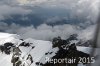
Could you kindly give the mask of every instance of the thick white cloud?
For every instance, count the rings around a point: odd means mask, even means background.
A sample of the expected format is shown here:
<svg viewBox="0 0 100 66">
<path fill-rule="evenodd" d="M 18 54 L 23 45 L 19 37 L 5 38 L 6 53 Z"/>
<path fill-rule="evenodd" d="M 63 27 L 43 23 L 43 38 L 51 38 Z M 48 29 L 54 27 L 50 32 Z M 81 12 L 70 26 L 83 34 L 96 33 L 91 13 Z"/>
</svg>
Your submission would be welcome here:
<svg viewBox="0 0 100 66">
<path fill-rule="evenodd" d="M 34 28 L 34 26 L 23 27 L 19 27 L 17 24 L 16 27 L 14 27 L 15 25 L 8 26 L 11 28 L 9 29 L 7 29 L 6 32 L 15 33 L 19 34 L 20 35 L 24 38 L 32 38 L 44 40 L 50 40 L 55 37 L 60 36 L 65 39 L 66 38 L 70 35 L 74 33 L 77 33 L 76 29 L 77 30 L 76 26 L 71 25 L 67 25 L 66 23 L 66 25 L 62 25 L 54 26 L 54 27 L 46 25 L 47 24 L 43 24 L 41 25 L 36 28 Z"/>
<path fill-rule="evenodd" d="M 78 37 L 79 39 L 83 39 L 88 40 L 93 38 L 95 30 L 95 25 L 92 25 L 88 27 L 85 29 L 81 29 L 80 27 L 73 25 L 68 24 L 62 25 L 57 25 L 53 27 L 45 24 L 42 24 L 36 28 L 33 27 L 35 26 L 29 26 L 25 27 L 18 25 L 14 24 L 14 23 L 10 25 L 6 25 L 8 24 L 2 22 L 2 24 L 0 21 L 0 30 L 4 30 L 4 32 L 13 33 L 15 33 L 21 35 L 21 37 L 26 38 L 31 38 L 43 40 L 51 40 L 55 37 L 60 36 L 64 39 L 68 38 L 71 34 L 78 34 L 79 36 Z"/>
<path fill-rule="evenodd" d="M 96 31 L 96 25 L 91 25 L 86 28 L 86 29 L 79 31 L 78 36 L 79 34 L 78 38 L 80 39 L 87 40 L 91 39 L 96 35 L 94 35 Z"/>
</svg>

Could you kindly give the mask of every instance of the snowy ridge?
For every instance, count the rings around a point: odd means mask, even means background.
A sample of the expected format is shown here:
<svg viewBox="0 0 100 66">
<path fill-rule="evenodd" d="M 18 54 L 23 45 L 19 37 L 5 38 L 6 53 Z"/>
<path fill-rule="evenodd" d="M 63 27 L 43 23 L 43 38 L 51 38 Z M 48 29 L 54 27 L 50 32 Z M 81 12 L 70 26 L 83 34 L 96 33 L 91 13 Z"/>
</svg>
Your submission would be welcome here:
<svg viewBox="0 0 100 66">
<path fill-rule="evenodd" d="M 7 42 L 17 43 L 20 38 L 20 36 L 15 34 L 2 33 L 0 33 L 0 45 L 1 45 Z"/>
<path fill-rule="evenodd" d="M 0 66 L 2 63 L 2 66 L 13 66 L 14 61 L 13 63 L 12 59 L 15 60 L 12 58 L 16 58 L 20 57 L 19 58 L 17 62 L 21 61 L 20 62 L 20 65 L 19 66 L 23 65 L 26 66 L 39 66 L 35 63 L 39 62 L 43 64 L 44 64 L 46 63 L 45 58 L 47 57 L 51 58 L 56 55 L 57 51 L 59 51 L 59 48 L 55 47 L 54 49 L 52 46 L 52 42 L 49 41 L 37 40 L 31 38 L 23 40 L 21 39 L 20 38 L 18 35 L 5 33 L 0 33 L 1 37 L 0 35 L 0 45 L 5 45 L 5 43 L 10 42 L 14 44 L 14 47 L 11 46 L 10 51 L 11 51 L 10 54 L 5 54 L 4 52 L 0 52 L 0 60 L 1 58 L 0 62 Z M 86 47 L 77 46 L 77 50 L 84 52 L 89 54 L 92 48 Z M 18 50 L 16 51 L 18 52 L 14 52 L 14 50 L 11 49 L 15 49 L 15 51 Z M 15 53 L 15 55 L 13 54 Z M 17 47 L 19 48 L 16 48 Z"/>
<path fill-rule="evenodd" d="M 52 47 L 50 45 L 51 45 L 51 42 L 48 41 L 34 40 L 34 39 L 26 39 L 26 41 L 30 42 L 29 41 L 34 44 L 29 47 L 20 47 L 21 50 L 22 51 L 22 57 L 25 56 L 27 57 L 27 54 L 31 54 L 33 58 L 33 60 L 34 61 L 33 64 L 31 66 L 35 66 L 35 63 L 41 60 L 40 59 L 43 57 L 44 54 L 45 54 L 45 52 L 48 52 L 50 48 L 51 49 Z M 34 47 L 34 49 L 31 48 Z M 31 40 L 31 41 L 30 40 Z"/>
<path fill-rule="evenodd" d="M 0 34 L 1 34 L 0 39 L 0 45 L 4 45 L 5 43 L 10 42 L 14 44 L 15 44 L 16 47 L 22 43 L 22 42 L 31 43 L 31 46 L 26 47 L 24 46 L 19 46 L 19 48 L 21 52 L 21 56 L 20 57 L 21 61 L 25 62 L 23 64 L 25 63 L 26 65 L 24 66 L 27 66 L 28 62 L 26 59 L 29 54 L 32 55 L 32 56 L 34 60 L 34 64 L 33 62 L 32 66 L 35 66 L 35 62 L 38 62 L 42 57 L 45 53 L 46 52 L 50 51 L 48 50 L 52 48 L 52 45 L 50 41 L 46 41 L 31 39 L 32 38 L 26 39 L 23 41 L 24 40 L 20 40 L 19 36 L 15 34 L 1 33 Z M 13 55 L 13 53 L 10 53 L 10 55 L 6 55 L 5 53 L 0 52 L 0 59 L 2 59 L 0 62 L 1 65 L 3 61 L 4 63 L 4 61 L 7 63 L 2 65 L 4 66 L 8 66 L 6 65 L 12 66 L 11 60 Z M 34 49 L 31 48 L 35 47 L 34 48 Z"/>
</svg>

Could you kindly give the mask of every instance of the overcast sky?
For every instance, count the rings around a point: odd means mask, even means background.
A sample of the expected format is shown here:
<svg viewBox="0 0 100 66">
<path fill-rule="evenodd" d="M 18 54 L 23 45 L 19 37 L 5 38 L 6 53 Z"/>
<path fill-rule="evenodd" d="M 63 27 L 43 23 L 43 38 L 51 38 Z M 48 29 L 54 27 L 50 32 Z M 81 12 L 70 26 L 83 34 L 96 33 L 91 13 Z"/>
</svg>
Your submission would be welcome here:
<svg viewBox="0 0 100 66">
<path fill-rule="evenodd" d="M 99 9 L 99 5 L 100 1 L 98 0 L 0 0 L 0 31 L 3 32 L 13 33 L 21 35 L 24 38 L 31 38 L 43 40 L 50 40 L 55 37 L 60 36 L 65 39 L 70 35 L 76 33 L 80 36 L 77 36 L 82 39 L 88 39 L 92 38 L 93 34 L 95 30 L 96 22 L 98 15 Z M 84 27 L 86 28 L 83 28 Z"/>
</svg>

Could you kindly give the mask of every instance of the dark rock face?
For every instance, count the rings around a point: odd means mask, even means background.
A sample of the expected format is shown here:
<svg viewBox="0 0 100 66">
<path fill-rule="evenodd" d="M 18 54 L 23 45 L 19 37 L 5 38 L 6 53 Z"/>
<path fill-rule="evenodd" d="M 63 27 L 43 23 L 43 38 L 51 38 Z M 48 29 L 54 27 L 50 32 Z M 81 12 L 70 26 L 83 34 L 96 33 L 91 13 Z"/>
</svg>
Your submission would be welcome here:
<svg viewBox="0 0 100 66">
<path fill-rule="evenodd" d="M 79 35 L 75 34 L 72 34 L 74 35 L 70 35 L 68 39 L 64 40 L 60 38 L 62 37 L 57 36 L 59 37 L 56 37 L 52 40 L 53 48 L 55 47 L 59 47 L 59 48 L 63 45 L 71 44 L 69 43 L 73 40 L 78 40 L 77 37 Z"/>
<path fill-rule="evenodd" d="M 11 50 L 11 48 L 15 47 L 13 43 L 8 43 L 10 42 L 6 43 L 5 44 L 0 46 L 1 53 L 2 52 L 4 52 L 6 54 L 10 54 Z"/>
<path fill-rule="evenodd" d="M 67 66 L 65 65 L 70 66 L 77 66 L 80 60 L 80 58 L 78 57 L 85 58 L 90 58 L 90 55 L 81 51 L 78 51 L 75 43 L 71 44 L 70 43 L 71 40 L 77 40 L 77 36 L 78 35 L 74 34 L 72 35 L 67 39 L 65 40 L 60 39 L 62 38 L 60 37 L 54 38 L 52 42 L 53 44 L 53 48 L 58 47 L 59 49 L 59 50 L 56 54 L 56 55 L 51 58 L 54 59 L 66 59 L 64 58 L 70 59 L 74 58 L 75 60 L 75 62 L 73 63 L 55 63 L 57 64 L 51 63 L 47 63 L 42 66 Z M 87 62 L 83 63 L 83 64 L 87 64 L 88 60 L 85 61 Z M 44 54 L 46 55 L 49 53 Z"/>
<path fill-rule="evenodd" d="M 77 50 L 77 49 L 75 45 L 76 44 L 70 44 L 72 45 L 68 46 L 68 49 L 63 49 L 62 47 L 58 49 L 60 50 L 56 53 L 56 55 L 51 58 L 54 59 L 63 59 L 67 58 L 68 59 L 73 59 L 71 58 L 75 59 L 75 62 L 73 63 L 55 63 L 57 64 L 53 63 L 47 63 L 42 66 L 63 66 L 61 65 L 66 66 L 66 65 L 69 66 L 77 66 L 80 60 L 80 56 L 82 58 L 89 58 L 91 56 L 88 54 Z M 87 64 L 88 62 L 88 61 L 87 59 L 85 63 L 82 64 Z"/>
<path fill-rule="evenodd" d="M 41 66 L 43 66 L 43 64 L 39 62 L 36 62 L 36 65 Z"/>
<path fill-rule="evenodd" d="M 21 56 L 22 53 L 20 49 L 18 48 L 20 47 L 15 47 L 13 50 L 13 55 L 11 61 L 12 64 L 13 62 L 13 66 L 26 66 L 23 64 L 26 64 L 22 61 L 24 60 L 27 60 L 31 62 L 30 64 L 26 63 L 30 66 L 33 62 L 33 59 L 31 55 L 32 54 L 28 54 L 22 57 Z M 27 56 L 26 58 L 24 57 Z M 24 61 L 26 62 L 28 61 Z"/>
<path fill-rule="evenodd" d="M 22 42 L 19 46 L 29 47 L 32 43 L 30 43 Z"/>
<path fill-rule="evenodd" d="M 4 50 L 4 46 L 1 45 L 0 48 L 1 52 L 3 53 L 5 49 Z"/>
<path fill-rule="evenodd" d="M 13 62 L 13 66 L 20 66 L 22 62 L 19 58 L 20 57 L 13 57 L 11 61 L 12 64 Z"/>
</svg>

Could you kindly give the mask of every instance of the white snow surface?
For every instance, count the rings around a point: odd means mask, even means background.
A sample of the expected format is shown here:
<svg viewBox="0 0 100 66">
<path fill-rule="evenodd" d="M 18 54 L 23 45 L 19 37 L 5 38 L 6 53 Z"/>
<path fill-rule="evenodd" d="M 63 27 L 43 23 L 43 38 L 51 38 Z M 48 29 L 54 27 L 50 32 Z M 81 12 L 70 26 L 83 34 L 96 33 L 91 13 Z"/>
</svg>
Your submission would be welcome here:
<svg viewBox="0 0 100 66">
<path fill-rule="evenodd" d="M 17 43 L 21 41 L 19 41 L 20 36 L 15 34 L 3 33 L 0 32 L 0 45 L 5 44 L 3 43 L 11 42 L 15 44 L 19 44 Z"/>
<path fill-rule="evenodd" d="M 57 48 L 52 48 L 52 43 L 49 41 L 37 40 L 29 38 L 30 39 L 26 39 L 23 41 L 27 42 L 29 42 L 33 44 L 29 47 L 21 47 L 23 46 L 19 47 L 22 53 L 21 54 L 21 59 L 27 63 L 29 63 L 31 62 L 26 61 L 26 58 L 28 54 L 31 54 L 33 58 L 33 64 L 32 62 L 31 66 L 38 66 L 34 63 L 38 62 L 42 62 L 43 64 L 46 63 L 45 59 L 46 57 L 50 57 L 50 58 L 54 56 L 55 54 L 59 49 Z M 20 39 L 19 41 L 19 36 L 15 34 L 1 33 L 0 34 L 0 45 L 2 45 L 7 42 L 11 42 L 18 45 L 22 42 Z M 5 53 L 0 52 L 0 66 L 13 66 L 11 62 L 12 54 L 12 52 L 10 55 L 6 55 Z M 76 48 L 80 51 L 82 51 L 86 53 L 90 53 L 91 48 L 87 47 L 76 46 L 78 47 Z M 44 54 L 48 52 L 53 52 L 51 55 L 47 55 L 47 56 Z M 33 45 L 34 47 L 32 50 Z M 25 65 L 28 66 L 27 64 Z M 24 56 L 24 60 L 23 58 Z"/>
</svg>

